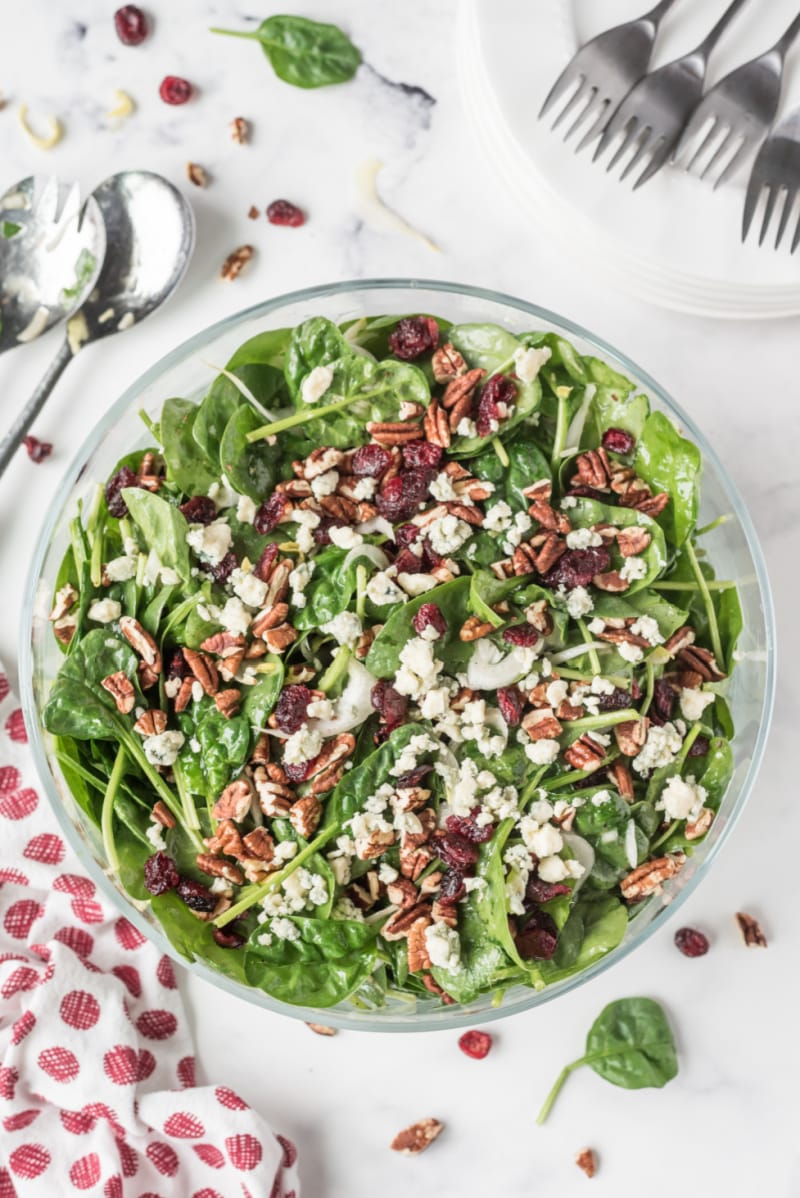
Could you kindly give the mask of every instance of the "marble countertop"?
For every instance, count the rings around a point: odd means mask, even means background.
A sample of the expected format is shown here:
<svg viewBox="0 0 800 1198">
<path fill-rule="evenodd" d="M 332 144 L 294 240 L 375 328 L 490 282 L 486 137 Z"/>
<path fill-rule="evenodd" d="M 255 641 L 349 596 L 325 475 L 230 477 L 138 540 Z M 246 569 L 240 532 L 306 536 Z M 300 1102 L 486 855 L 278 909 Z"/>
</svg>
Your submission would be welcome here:
<svg viewBox="0 0 800 1198">
<path fill-rule="evenodd" d="M 269 296 L 316 282 L 387 275 L 459 280 L 509 291 L 568 315 L 626 351 L 678 398 L 710 437 L 744 495 L 763 543 L 775 591 L 783 661 L 800 651 L 797 614 L 800 411 L 795 393 L 797 338 L 795 321 L 741 325 L 706 321 L 633 303 L 539 238 L 470 135 L 460 101 L 454 58 L 456 0 L 378 5 L 372 0 L 283 4 L 281 9 L 341 22 L 364 50 L 365 64 L 353 84 L 323 92 L 301 92 L 276 81 L 256 46 L 211 37 L 209 24 L 241 26 L 255 15 L 230 0 L 171 0 L 153 4 L 156 35 L 139 49 L 126 49 L 115 39 L 108 5 L 96 0 L 29 0 L 2 33 L 0 87 L 9 104 L 0 114 L 0 188 L 35 171 L 56 171 L 90 189 L 112 170 L 135 166 L 159 170 L 192 195 L 198 226 L 198 248 L 177 298 L 146 324 L 78 354 L 34 430 L 56 447 L 50 460 L 36 467 L 21 453 L 0 483 L 0 655 L 13 673 L 24 584 L 32 543 L 65 468 L 99 415 L 147 366 L 204 326 Z M 672 946 L 675 918 L 632 957 L 560 1001 L 491 1026 L 496 1045 L 485 1063 L 471 1062 L 456 1049 L 457 1033 L 316 1037 L 301 1024 L 249 1007 L 185 975 L 205 1077 L 228 1081 L 300 1145 L 305 1198 L 405 1198 L 411 1187 L 440 1198 L 583 1194 L 588 1183 L 572 1161 L 577 1150 L 590 1144 L 602 1162 L 590 1192 L 620 1198 L 672 1198 L 675 1193 L 745 1195 L 758 1188 L 778 1198 L 800 1195 L 797 1141 L 797 965 L 800 940 L 792 844 L 800 828 L 793 761 L 795 708 L 787 670 L 780 675 L 776 716 L 763 770 L 747 810 L 710 875 L 681 909 L 681 922 L 704 927 L 713 941 L 706 958 L 687 961 Z M 559 1068 L 579 1054 L 587 1028 L 606 1001 L 639 992 L 663 1001 L 676 1027 L 681 1059 L 680 1077 L 661 1092 L 624 1093 L 585 1071 L 572 1076 L 546 1128 L 534 1127 L 535 1111 Z M 60 332 L 0 358 L 0 425 L 5 428 L 56 352 Z M 360 207 L 354 181 L 358 165 L 371 157 L 384 162 L 379 187 L 386 200 L 439 244 L 441 252 L 374 223 Z M 397 1157 L 387 1147 L 397 1129 L 429 1113 L 446 1122 L 446 1135 L 418 1161 Z M 48 155 L 34 149 L 17 128 L 15 109 L 24 100 L 34 121 L 51 111 L 65 122 L 65 140 Z M 247 211 L 284 195 L 310 213 L 303 230 L 280 229 L 247 218 Z M 158 83 L 167 72 L 187 76 L 199 92 L 184 108 L 166 108 L 157 97 Z M 732 916 L 738 908 L 759 916 L 771 943 L 767 951 L 744 948 Z M 256 246 L 256 259 L 235 283 L 220 282 L 218 269 L 229 251 L 245 241 Z M 129 91 L 139 110 L 117 130 L 106 116 L 115 87 Z M 237 115 L 252 121 L 252 144 L 234 146 L 227 125 Z M 188 159 L 204 165 L 212 183 L 201 192 L 185 181 Z"/>
</svg>

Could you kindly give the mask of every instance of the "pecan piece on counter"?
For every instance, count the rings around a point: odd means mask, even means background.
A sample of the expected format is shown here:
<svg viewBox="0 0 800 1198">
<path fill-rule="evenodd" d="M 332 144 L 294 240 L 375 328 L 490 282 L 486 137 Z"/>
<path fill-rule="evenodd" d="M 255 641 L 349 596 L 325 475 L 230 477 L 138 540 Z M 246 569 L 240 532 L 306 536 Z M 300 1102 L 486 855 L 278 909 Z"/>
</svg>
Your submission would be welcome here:
<svg viewBox="0 0 800 1198">
<path fill-rule="evenodd" d="M 193 676 L 200 684 L 207 695 L 214 696 L 219 688 L 219 678 L 217 668 L 213 661 L 207 654 L 184 647 L 183 654 Z"/>
<path fill-rule="evenodd" d="M 230 123 L 230 131 L 232 140 L 237 144 L 241 145 L 246 144 L 249 140 L 250 130 L 249 125 L 246 119 L 241 117 L 236 117 Z"/>
<path fill-rule="evenodd" d="M 746 946 L 750 947 L 754 946 L 767 947 L 767 940 L 758 921 L 749 914 L 742 912 L 737 912 L 735 917 L 744 940 Z"/>
<path fill-rule="evenodd" d="M 428 1148 L 433 1141 L 443 1132 L 444 1125 L 438 1120 L 433 1118 L 425 1118 L 405 1128 L 395 1137 L 390 1146 L 392 1150 L 407 1155 L 417 1155 Z"/>
<path fill-rule="evenodd" d="M 306 1021 L 306 1025 L 311 1031 L 320 1036 L 327 1037 L 331 1037 L 337 1035 L 337 1029 L 328 1026 Z"/>
<path fill-rule="evenodd" d="M 228 255 L 223 264 L 219 275 L 223 280 L 232 281 L 237 278 L 247 263 L 253 258 L 255 251 L 252 245 L 246 244 L 238 247 Z"/>
<path fill-rule="evenodd" d="M 620 887 L 623 897 L 630 901 L 636 901 L 654 893 L 660 893 L 662 883 L 675 876 L 685 863 L 686 857 L 680 852 L 675 854 L 661 857 L 643 863 L 621 880 Z"/>
<path fill-rule="evenodd" d="M 313 794 L 309 794 L 295 801 L 289 812 L 289 819 L 296 832 L 306 840 L 310 839 L 318 826 L 322 815 L 322 805 L 318 797 Z"/>
<path fill-rule="evenodd" d="M 459 351 L 455 349 L 451 342 L 446 342 L 435 351 L 432 357 L 431 363 L 434 379 L 439 384 L 447 383 L 451 380 L 466 373 L 467 365 L 465 360 Z"/>
<path fill-rule="evenodd" d="M 205 188 L 208 183 L 208 175 L 204 168 L 199 164 L 192 162 L 187 162 L 187 176 L 190 182 L 194 185 L 201 188 Z"/>
<path fill-rule="evenodd" d="M 135 693 L 133 685 L 123 671 L 119 671 L 101 680 L 101 685 L 113 698 L 118 711 L 123 714 L 129 714 L 133 709 L 135 701 Z"/>
<path fill-rule="evenodd" d="M 248 815 L 255 792 L 253 785 L 249 777 L 245 773 L 226 786 L 217 799 L 212 810 L 212 817 L 216 820 L 230 819 L 240 823 Z"/>
<path fill-rule="evenodd" d="M 146 711 L 138 718 L 133 727 L 135 732 L 144 737 L 161 734 L 166 729 L 167 721 L 167 715 L 159 709 L 152 709 Z"/>
<path fill-rule="evenodd" d="M 590 1179 L 594 1177 L 597 1170 L 597 1160 L 594 1151 L 590 1148 L 584 1148 L 576 1155 L 575 1162 L 578 1166 L 586 1175 Z"/>
</svg>

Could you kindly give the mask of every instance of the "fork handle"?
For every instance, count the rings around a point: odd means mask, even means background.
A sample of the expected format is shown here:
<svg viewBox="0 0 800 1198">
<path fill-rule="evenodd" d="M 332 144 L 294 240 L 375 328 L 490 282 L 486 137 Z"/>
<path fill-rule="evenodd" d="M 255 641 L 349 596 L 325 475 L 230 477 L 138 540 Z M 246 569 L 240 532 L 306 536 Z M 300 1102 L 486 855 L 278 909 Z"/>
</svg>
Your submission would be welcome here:
<svg viewBox="0 0 800 1198">
<path fill-rule="evenodd" d="M 732 0 L 732 2 L 719 19 L 705 39 L 700 45 L 695 52 L 706 61 L 727 27 L 748 0 Z"/>
<path fill-rule="evenodd" d="M 774 50 L 779 54 L 782 60 L 800 33 L 800 13 L 798 13 L 783 35 L 775 45 Z"/>
<path fill-rule="evenodd" d="M 26 405 L 0 444 L 0 477 L 2 476 L 15 453 L 52 391 L 54 387 L 73 355 L 66 339 L 61 348 Z"/>
<path fill-rule="evenodd" d="M 662 19 L 677 0 L 662 0 L 654 8 L 641 19 L 654 24 L 657 29 Z"/>
</svg>

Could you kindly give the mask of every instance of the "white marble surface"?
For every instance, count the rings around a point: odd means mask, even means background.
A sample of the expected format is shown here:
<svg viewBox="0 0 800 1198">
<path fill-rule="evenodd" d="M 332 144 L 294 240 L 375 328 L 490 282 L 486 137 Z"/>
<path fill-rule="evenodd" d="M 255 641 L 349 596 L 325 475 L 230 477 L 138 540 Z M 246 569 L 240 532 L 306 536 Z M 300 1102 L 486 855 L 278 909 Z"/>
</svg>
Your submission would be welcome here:
<svg viewBox="0 0 800 1198">
<path fill-rule="evenodd" d="M 478 153 L 461 110 L 454 63 L 455 0 L 378 5 L 371 0 L 281 6 L 346 24 L 369 62 L 352 85 L 319 93 L 295 91 L 274 79 L 255 46 L 207 35 L 210 23 L 242 25 L 259 7 L 180 0 L 158 0 L 153 40 L 134 50 L 119 46 L 111 24 L 112 5 L 95 0 L 26 0 L 0 34 L 0 88 L 11 103 L 0 114 L 0 188 L 36 170 L 56 170 L 90 188 L 113 170 L 137 165 L 161 171 L 185 189 L 185 161 L 201 162 L 214 178 L 207 191 L 191 190 L 198 221 L 198 248 L 186 281 L 172 304 L 144 325 L 82 353 L 62 380 L 35 432 L 55 443 L 55 454 L 41 467 L 20 456 L 0 484 L 0 655 L 13 669 L 25 574 L 34 537 L 63 471 L 93 422 L 140 372 L 196 330 L 262 298 L 306 284 L 340 278 L 411 274 L 468 281 L 513 292 L 563 312 L 625 349 L 680 399 L 710 436 L 740 487 L 762 538 L 776 595 L 783 662 L 800 652 L 797 611 L 800 418 L 796 394 L 796 323 L 749 326 L 704 322 L 634 304 L 544 245 Z M 675 920 L 638 952 L 590 985 L 540 1010 L 494 1025 L 496 1046 L 485 1063 L 470 1062 L 457 1051 L 455 1034 L 315 1037 L 302 1025 L 245 1006 L 201 983 L 185 980 L 205 1074 L 233 1084 L 301 1145 L 305 1198 L 405 1198 L 412 1186 L 439 1198 L 514 1198 L 582 1194 L 589 1184 L 571 1161 L 577 1149 L 592 1144 L 602 1159 L 590 1191 L 618 1198 L 748 1194 L 758 1188 L 778 1198 L 800 1195 L 797 1117 L 798 896 L 795 859 L 798 834 L 796 703 L 789 664 L 780 678 L 776 720 L 761 778 L 748 809 L 709 877 L 683 908 L 680 919 L 710 931 L 713 948 L 704 960 L 686 961 L 671 944 Z M 585 1030 L 608 999 L 638 992 L 663 1000 L 678 1030 L 681 1076 L 663 1091 L 623 1093 L 587 1073 L 573 1075 L 546 1129 L 533 1127 L 534 1112 L 557 1070 L 580 1052 Z M 441 245 L 440 256 L 403 235 L 369 227 L 359 216 L 353 181 L 357 165 L 373 155 L 387 164 L 380 183 L 385 197 Z M 0 359 L 0 423 L 4 428 L 57 349 L 58 332 Z M 33 149 L 16 128 L 15 107 L 21 101 L 64 118 L 66 139 L 49 155 Z M 429 1113 L 447 1122 L 446 1135 L 418 1161 L 395 1157 L 386 1146 L 400 1126 Z M 311 214 L 304 230 L 285 230 L 246 220 L 247 209 L 281 195 L 294 200 Z M 156 88 L 165 72 L 187 75 L 200 89 L 196 100 L 180 110 L 162 106 Z M 743 948 L 731 914 L 739 907 L 760 916 L 771 942 L 767 951 Z M 234 285 L 216 278 L 223 257 L 244 240 L 257 245 L 258 258 Z M 114 87 L 125 87 L 138 102 L 138 113 L 117 132 L 104 119 Z M 238 114 L 254 122 L 251 146 L 233 146 L 226 126 Z M 415 85 L 434 96 L 389 86 L 381 77 Z"/>
</svg>

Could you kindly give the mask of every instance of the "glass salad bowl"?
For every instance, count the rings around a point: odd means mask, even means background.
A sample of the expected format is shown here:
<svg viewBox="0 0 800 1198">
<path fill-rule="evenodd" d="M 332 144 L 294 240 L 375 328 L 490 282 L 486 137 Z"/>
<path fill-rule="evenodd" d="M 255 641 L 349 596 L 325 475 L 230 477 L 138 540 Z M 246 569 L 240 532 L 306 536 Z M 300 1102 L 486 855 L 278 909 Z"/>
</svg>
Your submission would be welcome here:
<svg viewBox="0 0 800 1198">
<path fill-rule="evenodd" d="M 650 377 L 625 356 L 585 330 L 552 313 L 512 297 L 464 285 L 399 279 L 321 285 L 272 299 L 214 325 L 187 341 L 151 368 L 121 396 L 95 428 L 68 470 L 34 550 L 19 652 L 24 708 L 37 767 L 56 819 L 99 889 L 151 940 L 205 980 L 262 1007 L 305 1020 L 319 1019 L 336 1026 L 372 1031 L 435 1030 L 493 1020 L 550 1001 L 608 968 L 645 940 L 698 884 L 742 811 L 758 771 L 767 735 L 774 692 L 774 621 L 764 561 L 747 510 L 713 449 L 691 420 Z M 178 395 L 199 402 L 210 386 L 208 362 L 226 362 L 245 339 L 268 330 L 295 326 L 315 315 L 340 323 L 378 315 L 400 315 L 429 312 L 457 323 L 490 322 L 516 334 L 535 328 L 568 338 L 581 354 L 596 354 L 627 377 L 699 447 L 704 461 L 699 527 L 725 517 L 713 533 L 713 564 L 719 576 L 737 583 L 743 614 L 743 627 L 726 696 L 734 728 L 733 773 L 710 831 L 666 887 L 638 904 L 617 947 L 581 971 L 536 990 L 516 983 L 498 995 L 486 994 L 464 1005 L 447 1006 L 433 994 L 428 998 L 389 994 L 381 1008 L 362 1009 L 347 1001 L 326 1009 L 287 1005 L 225 973 L 225 953 L 217 954 L 218 968 L 198 959 L 188 960 L 173 946 L 147 903 L 137 902 L 111 877 L 100 831 L 84 815 L 68 787 L 52 737 L 44 728 L 40 716 L 63 658 L 48 618 L 62 560 L 70 541 L 70 523 L 80 503 L 87 507 L 97 483 L 106 479 L 122 457 L 149 444 L 140 411 L 156 421 L 165 398 Z"/>
</svg>

